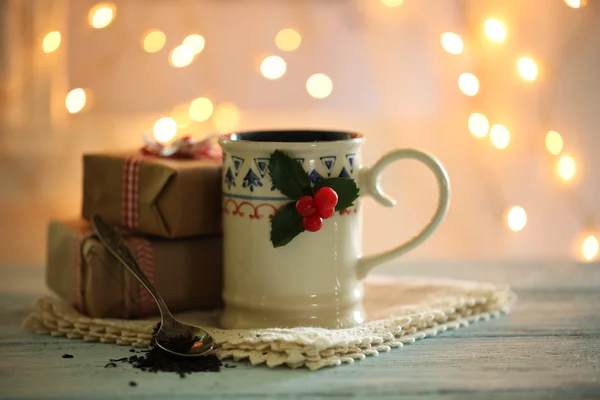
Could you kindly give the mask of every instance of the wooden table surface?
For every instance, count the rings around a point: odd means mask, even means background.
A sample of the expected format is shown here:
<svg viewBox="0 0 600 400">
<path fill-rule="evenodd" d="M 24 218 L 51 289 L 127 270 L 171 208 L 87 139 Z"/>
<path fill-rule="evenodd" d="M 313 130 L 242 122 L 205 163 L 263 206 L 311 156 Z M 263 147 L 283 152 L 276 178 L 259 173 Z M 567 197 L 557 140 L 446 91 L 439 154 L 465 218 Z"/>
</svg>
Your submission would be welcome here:
<svg viewBox="0 0 600 400">
<path fill-rule="evenodd" d="M 600 265 L 565 262 L 487 262 L 456 264 L 406 264 L 384 268 L 379 273 L 396 275 L 437 276 L 512 284 L 519 297 L 511 315 L 419 341 L 414 344 L 349 365 L 312 372 L 282 368 L 253 367 L 243 363 L 218 373 L 198 373 L 183 379 L 173 374 L 144 373 L 124 365 L 114 368 L 103 368 L 108 359 L 129 356 L 129 347 L 34 335 L 21 331 L 20 324 L 35 296 L 45 291 L 42 270 L 0 268 L 0 399 L 118 399 L 139 398 L 162 399 L 276 399 L 323 399 L 342 398 L 393 399 L 419 397 L 423 399 L 476 399 L 600 398 Z M 62 359 L 64 353 L 74 354 L 74 359 Z M 128 385 L 132 380 L 138 384 L 134 388 Z"/>
</svg>

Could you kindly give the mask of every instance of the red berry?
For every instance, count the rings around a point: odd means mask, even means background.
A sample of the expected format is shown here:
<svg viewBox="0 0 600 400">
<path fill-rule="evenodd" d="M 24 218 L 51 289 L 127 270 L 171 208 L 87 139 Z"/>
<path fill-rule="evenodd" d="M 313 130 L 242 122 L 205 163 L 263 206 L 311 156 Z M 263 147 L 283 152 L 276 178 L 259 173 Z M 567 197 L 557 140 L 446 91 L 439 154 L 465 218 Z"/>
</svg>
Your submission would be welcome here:
<svg viewBox="0 0 600 400">
<path fill-rule="evenodd" d="M 313 215 L 317 210 L 316 206 L 315 201 L 312 197 L 308 196 L 302 196 L 297 200 L 296 205 L 296 209 L 301 216 L 306 217 Z"/>
<path fill-rule="evenodd" d="M 306 217 L 304 217 L 302 222 L 303 224 L 304 229 L 310 232 L 316 232 L 320 230 L 322 228 L 323 222 L 322 218 L 316 214 Z"/>
<path fill-rule="evenodd" d="M 325 210 L 334 209 L 338 202 L 338 196 L 336 192 L 332 188 L 328 187 L 323 187 L 317 191 L 314 198 L 315 200 L 316 206 L 318 210 Z"/>
<path fill-rule="evenodd" d="M 335 209 L 333 208 L 329 209 L 319 209 L 318 212 L 319 216 L 323 219 L 327 219 L 333 216 L 335 212 Z"/>
</svg>

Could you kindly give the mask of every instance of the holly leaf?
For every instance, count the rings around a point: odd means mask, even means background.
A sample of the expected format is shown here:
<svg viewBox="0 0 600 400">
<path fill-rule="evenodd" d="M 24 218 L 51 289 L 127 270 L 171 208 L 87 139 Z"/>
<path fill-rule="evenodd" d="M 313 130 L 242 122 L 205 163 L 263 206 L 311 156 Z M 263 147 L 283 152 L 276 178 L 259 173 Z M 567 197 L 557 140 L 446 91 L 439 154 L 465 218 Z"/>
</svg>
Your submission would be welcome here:
<svg viewBox="0 0 600 400">
<path fill-rule="evenodd" d="M 268 167 L 272 182 L 279 191 L 290 199 L 295 200 L 306 194 L 312 195 L 311 182 L 307 174 L 302 167 L 299 162 L 279 150 L 277 150 L 270 155 Z"/>
<path fill-rule="evenodd" d="M 270 238 L 272 243 L 275 248 L 285 246 L 295 237 L 304 231 L 304 228 L 302 224 L 302 216 L 296 211 L 295 204 L 297 202 L 290 202 L 280 209 L 273 217 L 271 223 L 271 229 Z"/>
<path fill-rule="evenodd" d="M 338 194 L 338 203 L 335 209 L 337 211 L 342 211 L 352 206 L 354 201 L 359 197 L 359 190 L 354 179 L 350 178 L 345 178 L 338 177 L 334 178 L 325 178 L 319 181 L 315 185 L 315 194 L 321 187 L 330 187 Z"/>
</svg>

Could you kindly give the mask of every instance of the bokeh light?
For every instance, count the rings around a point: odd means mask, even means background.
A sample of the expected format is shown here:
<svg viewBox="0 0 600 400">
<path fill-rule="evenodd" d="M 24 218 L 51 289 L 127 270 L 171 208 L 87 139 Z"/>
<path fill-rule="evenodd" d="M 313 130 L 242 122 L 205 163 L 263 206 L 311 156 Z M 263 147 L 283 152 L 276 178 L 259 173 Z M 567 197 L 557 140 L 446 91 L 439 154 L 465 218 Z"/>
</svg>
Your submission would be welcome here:
<svg viewBox="0 0 600 400">
<path fill-rule="evenodd" d="M 160 51 L 164 47 L 166 40 L 166 35 L 161 31 L 155 30 L 149 32 L 144 36 L 143 43 L 143 47 L 146 52 L 153 53 Z"/>
<path fill-rule="evenodd" d="M 315 74 L 308 78 L 306 84 L 306 88 L 309 95 L 313 97 L 318 99 L 322 99 L 330 95 L 333 88 L 333 84 L 331 79 L 327 75 L 319 73 L 320 74 Z"/>
<path fill-rule="evenodd" d="M 275 40 L 276 45 L 280 50 L 285 51 L 292 51 L 297 49 L 300 45 L 302 40 L 300 35 L 295 29 L 287 28 L 282 30 L 276 35 Z"/>
<path fill-rule="evenodd" d="M 260 69 L 261 72 L 264 77 L 272 80 L 277 79 L 284 75 L 286 71 L 286 64 L 282 57 L 276 56 L 268 56 L 261 62 Z"/>
<path fill-rule="evenodd" d="M 503 41 L 506 37 L 506 30 L 504 24 L 500 21 L 496 19 L 487 19 L 484 24 L 484 30 L 489 39 L 493 41 Z"/>
<path fill-rule="evenodd" d="M 213 103 L 207 98 L 198 98 L 192 101 L 189 107 L 189 114 L 191 118 L 195 121 L 199 122 L 203 122 L 207 120 L 212 116 L 214 108 Z"/>
<path fill-rule="evenodd" d="M 522 207 L 518 206 L 513 206 L 509 211 L 507 215 L 507 224 L 510 229 L 515 232 L 520 231 L 524 228 L 527 222 L 527 215 L 525 211 Z"/>
<path fill-rule="evenodd" d="M 472 135 L 478 138 L 484 138 L 487 134 L 489 130 L 489 123 L 487 118 L 483 114 L 479 113 L 472 113 L 469 118 L 468 123 L 468 128 Z"/>
<path fill-rule="evenodd" d="M 49 53 L 53 52 L 59 48 L 61 41 L 61 36 L 60 32 L 56 31 L 54 31 L 47 34 L 46 34 L 43 40 L 42 46 L 44 53 Z"/>
<path fill-rule="evenodd" d="M 204 48 L 205 46 L 205 41 L 204 37 L 198 34 L 193 34 L 186 37 L 183 42 L 182 45 L 190 46 L 193 50 L 195 55 L 199 54 Z"/>
<path fill-rule="evenodd" d="M 237 128 L 239 123 L 240 115 L 239 111 L 236 105 L 232 103 L 221 103 L 215 108 L 212 120 L 215 127 L 218 131 L 223 132 L 229 132 Z"/>
<path fill-rule="evenodd" d="M 500 124 L 496 124 L 491 127 L 490 132 L 490 139 L 494 147 L 501 149 L 505 149 L 509 145 L 510 141 L 510 134 L 507 128 Z"/>
<path fill-rule="evenodd" d="M 576 165 L 575 161 L 571 156 L 567 155 L 560 156 L 557 166 L 558 173 L 560 178 L 566 181 L 570 181 L 575 176 L 576 172 Z"/>
<path fill-rule="evenodd" d="M 157 120 L 153 128 L 153 133 L 156 140 L 163 143 L 168 142 L 174 138 L 176 134 L 177 130 L 177 125 L 176 121 L 172 118 L 168 117 L 163 117 Z"/>
<path fill-rule="evenodd" d="M 558 132 L 554 131 L 550 131 L 546 136 L 545 140 L 546 148 L 552 155 L 556 155 L 560 154 L 563 149 L 563 140 L 561 136 Z"/>
<path fill-rule="evenodd" d="M 191 125 L 193 121 L 189 112 L 189 108 L 190 108 L 189 104 L 185 103 L 181 103 L 175 106 L 174 106 L 172 110 L 169 115 L 177 124 L 177 130 L 179 131 L 183 130 L 187 128 Z"/>
<path fill-rule="evenodd" d="M 402 5 L 403 4 L 403 0 L 380 0 L 383 5 L 390 7 L 397 7 Z"/>
<path fill-rule="evenodd" d="M 569 6 L 569 7 L 576 8 L 584 7 L 586 5 L 587 1 L 585 0 L 564 0 L 565 4 Z"/>
<path fill-rule="evenodd" d="M 67 94 L 65 103 L 68 113 L 74 114 L 80 112 L 84 107 L 86 103 L 86 94 L 83 88 L 77 88 L 72 90 Z"/>
<path fill-rule="evenodd" d="M 112 3 L 102 3 L 94 6 L 90 11 L 88 17 L 89 24 L 93 27 L 97 29 L 101 29 L 107 27 L 113 20 L 115 16 L 116 12 L 116 6 Z"/>
<path fill-rule="evenodd" d="M 442 46 L 448 53 L 453 54 L 460 54 L 463 50 L 464 45 L 461 37 L 457 34 L 449 32 L 442 34 L 441 41 Z"/>
<path fill-rule="evenodd" d="M 194 60 L 195 54 L 195 50 L 192 46 L 188 45 L 180 45 L 173 50 L 170 56 L 170 62 L 173 67 L 179 68 L 188 66 Z"/>
<path fill-rule="evenodd" d="M 517 66 L 519 73 L 525 80 L 532 81 L 536 79 L 538 74 L 538 68 L 536 64 L 532 59 L 525 57 L 519 59 Z"/>
<path fill-rule="evenodd" d="M 594 260 L 597 256 L 600 248 L 599 240 L 593 235 L 589 235 L 583 240 L 581 248 L 582 255 L 586 261 L 590 261 Z"/>
<path fill-rule="evenodd" d="M 479 90 L 479 82 L 476 76 L 470 73 L 464 73 L 460 75 L 458 82 L 460 90 L 465 94 L 469 96 L 473 96 L 477 94 Z"/>
</svg>

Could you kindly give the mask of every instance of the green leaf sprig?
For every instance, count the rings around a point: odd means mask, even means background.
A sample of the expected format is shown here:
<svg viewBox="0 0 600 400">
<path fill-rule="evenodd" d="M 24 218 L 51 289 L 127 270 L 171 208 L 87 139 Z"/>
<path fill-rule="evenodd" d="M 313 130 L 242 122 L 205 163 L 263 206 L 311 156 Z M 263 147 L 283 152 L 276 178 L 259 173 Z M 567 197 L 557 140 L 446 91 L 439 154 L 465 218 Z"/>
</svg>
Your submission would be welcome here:
<svg viewBox="0 0 600 400">
<path fill-rule="evenodd" d="M 352 206 L 354 202 L 359 196 L 359 190 L 354 179 L 338 177 L 320 179 L 313 185 L 308 175 L 298 161 L 277 149 L 269 158 L 268 170 L 274 186 L 284 195 L 292 201 L 284 205 L 273 217 L 271 221 L 271 227 L 270 240 L 275 248 L 284 246 L 291 242 L 296 236 L 305 231 L 302 223 L 303 217 L 296 211 L 296 201 L 304 195 L 314 196 L 317 191 L 323 187 L 330 187 L 338 194 L 338 202 L 334 211 L 342 211 Z"/>
</svg>

